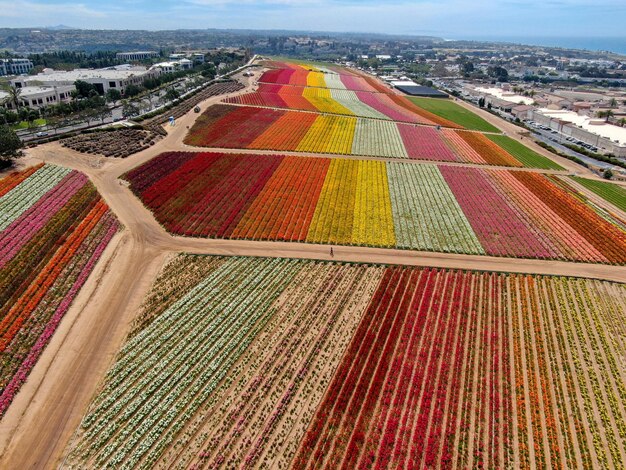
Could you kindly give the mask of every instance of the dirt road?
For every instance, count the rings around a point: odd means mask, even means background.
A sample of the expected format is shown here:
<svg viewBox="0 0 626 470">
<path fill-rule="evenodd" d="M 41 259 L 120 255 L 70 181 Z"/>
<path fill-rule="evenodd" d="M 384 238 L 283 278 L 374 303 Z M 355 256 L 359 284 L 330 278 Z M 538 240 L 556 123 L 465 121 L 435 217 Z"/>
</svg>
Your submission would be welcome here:
<svg viewBox="0 0 626 470">
<path fill-rule="evenodd" d="M 179 252 L 222 255 L 268 256 L 331 260 L 329 246 L 298 243 L 197 239 L 174 237 L 165 231 L 119 177 L 132 168 L 167 150 L 187 150 L 182 141 L 187 130 L 198 115 L 192 112 L 178 120 L 176 127 L 167 127 L 168 136 L 152 148 L 123 160 L 108 159 L 83 155 L 64 148 L 56 143 L 31 149 L 24 164 L 32 164 L 42 161 L 59 164 L 82 171 L 88 175 L 126 229 L 114 240 L 67 315 L 24 386 L 0 423 L 0 468 L 49 468 L 57 465 L 94 392 L 122 342 L 147 290 L 167 257 Z M 570 263 L 557 261 L 527 260 L 361 247 L 334 246 L 334 261 L 366 262 L 561 275 L 586 277 L 626 282 L 626 267 Z M 224 96 L 212 98 L 201 104 L 202 110 Z M 235 94 L 248 92 L 253 85 L 249 81 L 248 88 Z"/>
</svg>

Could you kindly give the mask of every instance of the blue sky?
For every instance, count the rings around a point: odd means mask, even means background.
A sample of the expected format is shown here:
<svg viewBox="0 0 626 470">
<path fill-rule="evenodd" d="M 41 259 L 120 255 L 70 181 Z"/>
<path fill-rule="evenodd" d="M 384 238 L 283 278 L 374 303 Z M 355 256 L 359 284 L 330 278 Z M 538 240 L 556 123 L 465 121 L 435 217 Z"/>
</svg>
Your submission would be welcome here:
<svg viewBox="0 0 626 470">
<path fill-rule="evenodd" d="M 75 2 L 64 0 L 0 0 L 0 27 L 48 26 L 62 24 L 80 28 L 131 29 L 247 28 L 256 29 L 289 29 L 327 31 L 373 32 L 434 35 L 449 38 L 481 38 L 509 36 L 612 36 L 623 36 L 626 23 L 626 0 L 391 0 L 387 1 L 357 0 L 117 0 L 98 1 L 86 0 Z"/>
</svg>

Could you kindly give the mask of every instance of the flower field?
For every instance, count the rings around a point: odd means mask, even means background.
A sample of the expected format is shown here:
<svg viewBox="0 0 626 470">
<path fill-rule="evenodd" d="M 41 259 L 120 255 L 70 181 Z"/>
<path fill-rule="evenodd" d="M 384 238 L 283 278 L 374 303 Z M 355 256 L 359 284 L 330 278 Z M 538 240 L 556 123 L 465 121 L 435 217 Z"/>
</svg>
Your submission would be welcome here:
<svg viewBox="0 0 626 470">
<path fill-rule="evenodd" d="M 2 354 L 2 367 L 0 375 L 0 415 L 3 415 L 33 367 L 109 242 L 118 230 L 118 223 L 86 176 L 76 171 L 50 165 L 40 165 L 8 176 L 0 181 L 0 350 Z"/>
<path fill-rule="evenodd" d="M 185 143 L 189 145 L 214 148 L 229 148 L 338 154 L 439 161 L 450 161 L 488 165 L 522 167 L 524 164 L 482 134 L 445 128 L 439 129 L 429 126 L 413 125 L 385 120 L 254 107 L 219 104 L 209 108 L 198 119 L 185 138 Z"/>
<path fill-rule="evenodd" d="M 315 65 L 278 62 L 272 62 L 267 65 L 275 67 L 261 75 L 259 88 L 256 92 L 226 100 L 231 103 L 305 110 L 317 110 L 322 112 L 335 113 L 434 125 L 435 124 L 453 128 L 462 128 L 459 124 L 419 106 L 404 96 L 394 92 L 377 79 L 343 67 L 327 67 Z"/>
<path fill-rule="evenodd" d="M 387 162 L 363 160 L 296 157 L 291 156 L 177 152 L 163 154 L 125 174 L 132 190 L 154 214 L 158 221 L 171 233 L 188 236 L 393 247 L 420 250 L 528 258 L 569 260 L 595 263 L 626 264 L 626 233 L 546 176 L 525 171 L 487 170 L 454 166 Z"/>
<path fill-rule="evenodd" d="M 625 285 L 581 279 L 375 265 L 260 258 L 232 258 L 180 255 L 165 268 L 144 303 L 144 308 L 77 431 L 63 464 L 69 468 L 360 468 L 491 467 L 506 468 L 622 468 L 626 463 L 624 436 L 626 417 L 623 367 L 626 301 Z"/>
<path fill-rule="evenodd" d="M 389 90 L 376 80 L 365 75 L 358 75 L 355 73 L 349 72 L 345 69 L 341 69 L 341 74 L 322 67 L 315 70 L 310 70 L 301 67 L 297 69 L 291 68 L 284 68 L 282 64 L 280 68 L 273 69 L 266 72 L 259 78 L 259 82 L 282 85 L 288 85 L 306 87 L 314 87 L 344 89 L 369 92 L 388 92 Z"/>
<path fill-rule="evenodd" d="M 310 111 L 317 111 L 326 113 L 365 117 L 429 125 L 440 125 L 453 128 L 461 128 L 457 124 L 439 117 L 424 110 L 398 95 L 393 96 L 383 93 L 374 93 L 350 90 L 292 86 L 260 83 L 258 91 L 225 99 L 224 103 Z"/>
</svg>

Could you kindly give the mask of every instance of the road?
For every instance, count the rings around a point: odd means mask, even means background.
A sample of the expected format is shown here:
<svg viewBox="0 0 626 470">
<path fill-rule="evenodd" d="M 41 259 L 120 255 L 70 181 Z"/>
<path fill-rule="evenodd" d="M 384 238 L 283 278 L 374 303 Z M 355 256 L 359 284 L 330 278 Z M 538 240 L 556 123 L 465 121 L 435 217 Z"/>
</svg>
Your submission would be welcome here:
<svg viewBox="0 0 626 470">
<path fill-rule="evenodd" d="M 0 423 L 0 468 L 48 468 L 57 466 L 92 396 L 125 336 L 146 292 L 166 259 L 181 252 L 221 255 L 265 256 L 414 265 L 420 266 L 589 277 L 626 283 L 626 267 L 536 260 L 528 260 L 349 246 L 334 247 L 334 258 L 330 257 L 329 246 L 300 243 L 199 239 L 172 236 L 165 231 L 119 177 L 132 168 L 167 150 L 190 150 L 182 143 L 188 127 L 198 116 L 191 112 L 178 120 L 175 127 L 166 126 L 168 135 L 155 146 L 125 159 L 109 159 L 81 154 L 52 143 L 29 149 L 24 166 L 47 161 L 79 170 L 88 175 L 125 228 L 109 247 L 73 305 L 22 389 Z M 204 109 L 225 97 L 211 97 L 200 105 Z M 244 93 L 253 88 L 253 79 L 247 79 L 247 88 L 231 95 Z"/>
</svg>

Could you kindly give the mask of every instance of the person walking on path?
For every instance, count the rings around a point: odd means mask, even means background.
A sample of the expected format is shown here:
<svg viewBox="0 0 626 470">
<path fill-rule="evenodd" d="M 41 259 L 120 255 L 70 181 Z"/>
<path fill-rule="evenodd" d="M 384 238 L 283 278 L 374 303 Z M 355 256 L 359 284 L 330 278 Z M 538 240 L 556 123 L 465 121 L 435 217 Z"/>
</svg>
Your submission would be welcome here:
<svg viewBox="0 0 626 470">
<path fill-rule="evenodd" d="M 334 257 L 334 252 L 332 246 L 330 249 L 330 256 L 333 257 Z"/>
</svg>

